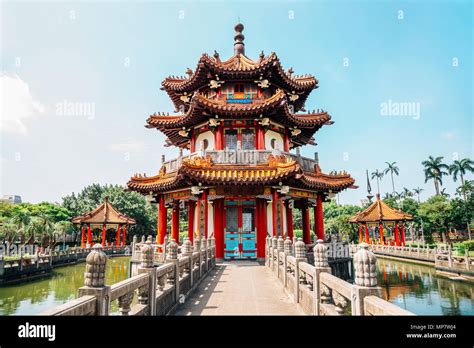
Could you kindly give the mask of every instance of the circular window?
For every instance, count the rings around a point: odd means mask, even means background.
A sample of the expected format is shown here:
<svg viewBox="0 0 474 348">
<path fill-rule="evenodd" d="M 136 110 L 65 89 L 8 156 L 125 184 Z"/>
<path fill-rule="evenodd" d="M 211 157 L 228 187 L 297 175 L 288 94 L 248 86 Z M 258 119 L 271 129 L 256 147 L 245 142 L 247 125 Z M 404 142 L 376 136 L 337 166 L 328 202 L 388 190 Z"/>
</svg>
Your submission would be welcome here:
<svg viewBox="0 0 474 348">
<path fill-rule="evenodd" d="M 272 149 L 275 149 L 277 145 L 277 140 L 274 138 L 272 138 L 270 142 L 270 145 Z"/>
</svg>

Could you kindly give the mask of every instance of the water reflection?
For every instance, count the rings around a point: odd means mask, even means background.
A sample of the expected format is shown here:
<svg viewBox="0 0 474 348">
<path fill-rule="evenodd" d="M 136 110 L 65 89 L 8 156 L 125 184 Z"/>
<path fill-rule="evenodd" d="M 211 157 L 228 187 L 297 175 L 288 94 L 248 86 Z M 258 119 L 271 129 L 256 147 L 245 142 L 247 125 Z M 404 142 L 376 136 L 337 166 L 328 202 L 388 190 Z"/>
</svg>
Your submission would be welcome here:
<svg viewBox="0 0 474 348">
<path fill-rule="evenodd" d="M 77 289 L 84 285 L 84 279 L 85 263 L 81 263 L 74 265 L 61 267 L 54 270 L 54 274 L 50 277 L 39 280 L 8 286 L 4 286 L 0 287 L 0 315 L 21 315 L 36 314 L 75 298 L 77 294 Z M 128 275 L 129 257 L 116 257 L 108 259 L 106 275 L 106 284 L 111 284 L 126 279 Z"/>
<path fill-rule="evenodd" d="M 432 267 L 395 261 L 379 258 L 377 261 L 377 274 L 379 286 L 383 288 L 383 297 L 387 300 L 405 309 L 420 315 L 474 315 L 474 284 L 462 282 L 454 281 L 448 278 L 437 275 L 435 271 Z"/>
</svg>

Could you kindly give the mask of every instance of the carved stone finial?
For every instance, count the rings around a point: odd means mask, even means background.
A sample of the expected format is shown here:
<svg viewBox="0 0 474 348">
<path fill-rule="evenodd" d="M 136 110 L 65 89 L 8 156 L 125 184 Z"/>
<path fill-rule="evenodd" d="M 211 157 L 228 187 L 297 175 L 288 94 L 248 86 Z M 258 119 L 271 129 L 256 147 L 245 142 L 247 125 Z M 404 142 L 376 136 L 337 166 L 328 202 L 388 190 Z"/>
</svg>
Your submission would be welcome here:
<svg viewBox="0 0 474 348">
<path fill-rule="evenodd" d="M 284 242 L 284 253 L 287 255 L 292 255 L 293 244 L 290 238 L 288 237 L 286 237 L 286 240 Z"/>
<path fill-rule="evenodd" d="M 207 239 L 204 237 L 202 237 L 201 242 L 201 248 L 202 250 L 207 248 Z"/>
<path fill-rule="evenodd" d="M 144 268 L 152 268 L 153 266 L 153 249 L 151 245 L 151 241 L 148 241 L 142 246 L 141 251 L 141 267 Z"/>
<path fill-rule="evenodd" d="M 376 257 L 372 252 L 368 250 L 368 246 L 365 242 L 359 245 L 359 249 L 354 256 L 355 276 L 355 284 L 359 286 L 370 287 L 374 287 L 377 285 L 376 270 Z"/>
<path fill-rule="evenodd" d="M 141 243 L 145 243 L 145 235 L 142 235 L 141 238 Z"/>
<path fill-rule="evenodd" d="M 277 249 L 277 238 L 275 237 L 273 237 L 271 241 L 271 245 L 272 249 Z"/>
<path fill-rule="evenodd" d="M 172 260 L 176 260 L 178 257 L 178 245 L 174 239 L 173 239 L 169 242 L 168 247 L 167 259 Z"/>
<path fill-rule="evenodd" d="M 306 259 L 306 246 L 304 242 L 303 243 L 302 238 L 298 238 L 296 243 L 295 244 L 295 257 L 298 259 Z"/>
<path fill-rule="evenodd" d="M 313 249 L 314 257 L 314 266 L 317 267 L 329 267 L 327 253 L 327 247 L 322 239 L 318 239 L 316 244 Z"/>
<path fill-rule="evenodd" d="M 192 254 L 193 250 L 193 246 L 189 238 L 185 238 L 182 245 L 182 254 L 184 255 L 188 255 Z"/>
<path fill-rule="evenodd" d="M 84 285 L 90 287 L 96 288 L 105 286 L 105 273 L 106 269 L 107 257 L 103 250 L 102 244 L 95 244 L 92 248 L 92 250 L 89 254 L 86 259 L 86 271 L 84 275 Z"/>
<path fill-rule="evenodd" d="M 195 237 L 197 238 L 194 238 L 194 242 L 193 244 L 194 250 L 195 252 L 199 252 L 200 250 L 201 243 L 199 238 Z"/>
<path fill-rule="evenodd" d="M 282 237 L 283 236 L 279 236 L 278 240 L 277 241 L 277 248 L 278 252 L 283 252 L 284 250 L 284 241 Z"/>
<path fill-rule="evenodd" d="M 149 235 L 147 238 L 147 242 L 153 243 L 152 242 L 152 237 L 153 239 L 152 235 Z"/>
</svg>

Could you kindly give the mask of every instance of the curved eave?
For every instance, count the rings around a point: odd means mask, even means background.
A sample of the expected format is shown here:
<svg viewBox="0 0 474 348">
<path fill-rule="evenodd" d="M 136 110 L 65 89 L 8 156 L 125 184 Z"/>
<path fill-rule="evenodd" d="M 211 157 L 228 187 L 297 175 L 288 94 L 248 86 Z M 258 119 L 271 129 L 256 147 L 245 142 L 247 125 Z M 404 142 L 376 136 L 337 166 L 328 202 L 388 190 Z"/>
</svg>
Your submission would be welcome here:
<svg viewBox="0 0 474 348">
<path fill-rule="evenodd" d="M 352 188 L 356 180 L 349 175 L 335 175 L 321 174 L 323 173 L 316 174 L 308 172 L 304 172 L 295 178 L 305 187 L 318 190 L 325 191 L 330 191 L 334 193 L 338 193 L 348 188 Z"/>
</svg>

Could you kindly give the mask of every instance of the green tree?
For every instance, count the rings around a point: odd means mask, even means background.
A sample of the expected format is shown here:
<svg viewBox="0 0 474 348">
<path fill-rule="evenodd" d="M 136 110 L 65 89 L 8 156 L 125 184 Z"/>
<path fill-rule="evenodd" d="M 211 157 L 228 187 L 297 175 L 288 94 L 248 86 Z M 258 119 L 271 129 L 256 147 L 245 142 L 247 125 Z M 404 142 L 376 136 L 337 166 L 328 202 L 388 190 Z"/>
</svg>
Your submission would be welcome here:
<svg viewBox="0 0 474 348">
<path fill-rule="evenodd" d="M 383 178 L 384 175 L 383 170 L 381 173 L 378 169 L 371 173 L 371 177 L 372 179 L 376 179 L 377 185 L 377 191 L 379 195 L 380 193 L 379 181 Z"/>
<path fill-rule="evenodd" d="M 461 186 L 464 186 L 465 182 L 464 179 L 464 175 L 465 175 L 470 172 L 470 173 L 474 173 L 474 161 L 468 158 L 465 158 L 461 160 L 455 160 L 452 165 L 449 166 L 449 172 L 453 177 L 453 179 L 456 183 L 458 176 L 459 176 L 461 180 Z M 466 198 L 464 195 L 464 200 L 466 200 Z"/>
<path fill-rule="evenodd" d="M 428 160 L 423 161 L 422 164 L 424 167 L 425 183 L 429 180 L 433 180 L 435 188 L 436 195 L 440 195 L 440 186 L 442 186 L 442 177 L 445 175 L 449 175 L 447 171 L 449 167 L 441 161 L 445 158 L 441 156 L 435 158 L 431 156 L 429 156 Z"/>
<path fill-rule="evenodd" d="M 420 194 L 423 190 L 422 188 L 418 187 L 414 189 L 413 190 L 413 191 L 417 196 L 418 203 L 420 203 Z"/>
<path fill-rule="evenodd" d="M 392 187 L 392 192 L 395 192 L 394 181 L 393 174 L 397 175 L 398 177 L 399 173 L 399 169 L 396 165 L 396 162 L 384 162 L 387 164 L 387 168 L 384 170 L 384 174 L 386 174 L 390 173 L 391 177 Z"/>
<path fill-rule="evenodd" d="M 452 208 L 449 199 L 441 195 L 437 195 L 432 197 L 425 202 L 421 203 L 418 211 L 420 216 L 423 221 L 425 228 L 431 233 L 440 231 L 443 234 L 448 230 L 451 220 L 450 220 Z"/>
</svg>

